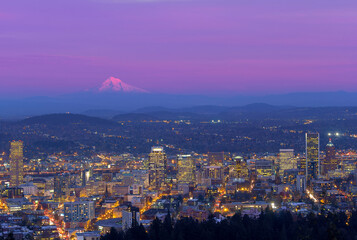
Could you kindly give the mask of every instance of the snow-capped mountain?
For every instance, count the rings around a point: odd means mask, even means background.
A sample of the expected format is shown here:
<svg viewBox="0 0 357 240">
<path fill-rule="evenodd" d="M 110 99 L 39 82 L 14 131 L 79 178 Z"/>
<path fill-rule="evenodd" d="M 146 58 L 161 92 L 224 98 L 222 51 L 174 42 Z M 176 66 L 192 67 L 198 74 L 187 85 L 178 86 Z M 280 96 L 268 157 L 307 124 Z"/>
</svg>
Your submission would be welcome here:
<svg viewBox="0 0 357 240">
<path fill-rule="evenodd" d="M 112 77 L 110 77 L 104 81 L 99 89 L 100 92 L 109 91 L 119 92 L 123 92 L 130 93 L 128 92 L 144 93 L 148 93 L 148 91 L 131 85 L 126 83 L 119 79 L 111 76 Z"/>
</svg>

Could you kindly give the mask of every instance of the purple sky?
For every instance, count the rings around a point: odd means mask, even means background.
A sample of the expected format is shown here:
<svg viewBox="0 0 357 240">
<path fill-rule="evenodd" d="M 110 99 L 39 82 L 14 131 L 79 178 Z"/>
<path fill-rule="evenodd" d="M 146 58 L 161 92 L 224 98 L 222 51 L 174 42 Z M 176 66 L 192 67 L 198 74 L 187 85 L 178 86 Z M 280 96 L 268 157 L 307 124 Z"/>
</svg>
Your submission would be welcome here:
<svg viewBox="0 0 357 240">
<path fill-rule="evenodd" d="M 0 94 L 46 95 L 79 91 L 98 87 L 108 76 L 114 76 L 130 84 L 154 92 L 181 93 L 223 93 L 264 94 L 303 91 L 334 91 L 338 90 L 357 91 L 357 0 L 301 0 L 297 1 L 279 0 L 64 0 L 57 1 L 40 0 L 0 1 Z"/>
</svg>

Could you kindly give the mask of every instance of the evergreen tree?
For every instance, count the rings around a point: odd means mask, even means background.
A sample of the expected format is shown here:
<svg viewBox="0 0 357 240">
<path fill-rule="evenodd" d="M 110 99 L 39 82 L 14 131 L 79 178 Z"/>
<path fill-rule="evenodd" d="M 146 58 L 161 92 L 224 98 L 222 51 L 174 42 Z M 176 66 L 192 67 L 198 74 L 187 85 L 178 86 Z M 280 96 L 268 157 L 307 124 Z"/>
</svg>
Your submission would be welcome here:
<svg viewBox="0 0 357 240">
<path fill-rule="evenodd" d="M 172 237 L 172 229 L 173 231 L 172 225 L 172 221 L 170 212 L 167 214 L 162 225 L 162 231 L 161 229 L 162 235 L 162 239 L 166 240 L 170 240 Z"/>
<path fill-rule="evenodd" d="M 149 236 L 150 240 L 164 240 L 166 239 L 162 239 L 160 235 L 161 223 L 161 221 L 157 218 L 155 218 L 150 227 L 149 232 Z"/>
<path fill-rule="evenodd" d="M 135 226 L 127 231 L 125 235 L 124 240 L 147 240 L 149 239 L 144 227 L 143 226 L 142 224 L 138 226 Z"/>
<path fill-rule="evenodd" d="M 15 240 L 13 232 L 10 232 L 7 237 L 6 240 Z"/>
</svg>

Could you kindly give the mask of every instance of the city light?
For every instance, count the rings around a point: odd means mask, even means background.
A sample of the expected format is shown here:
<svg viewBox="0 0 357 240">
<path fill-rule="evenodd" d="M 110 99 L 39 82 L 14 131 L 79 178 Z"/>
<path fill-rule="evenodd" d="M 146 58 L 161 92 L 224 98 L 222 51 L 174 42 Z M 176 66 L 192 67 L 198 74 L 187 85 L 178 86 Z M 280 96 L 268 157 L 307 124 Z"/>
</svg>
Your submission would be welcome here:
<svg viewBox="0 0 357 240">
<path fill-rule="evenodd" d="M 0 11 L 0 240 L 170 240 L 309 239 L 357 239 L 357 1 L 327 1 L 151 0 L 64 0 L 56 1 L 2 0 Z"/>
</svg>

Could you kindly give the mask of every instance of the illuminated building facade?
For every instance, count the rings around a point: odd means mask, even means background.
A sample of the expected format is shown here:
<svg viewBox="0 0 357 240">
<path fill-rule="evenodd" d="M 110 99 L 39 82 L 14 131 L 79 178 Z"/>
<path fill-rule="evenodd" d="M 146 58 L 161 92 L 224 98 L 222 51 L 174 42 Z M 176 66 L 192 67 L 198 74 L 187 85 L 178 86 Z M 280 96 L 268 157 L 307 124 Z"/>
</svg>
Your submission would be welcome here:
<svg viewBox="0 0 357 240">
<path fill-rule="evenodd" d="M 306 133 L 305 137 L 306 143 L 306 180 L 309 184 L 313 179 L 317 179 L 320 173 L 320 144 L 319 133 Z"/>
<path fill-rule="evenodd" d="M 13 141 L 11 142 L 10 155 L 10 185 L 11 187 L 15 187 L 23 183 L 23 142 L 21 141 Z"/>
<path fill-rule="evenodd" d="M 299 170 L 297 169 L 289 169 L 284 171 L 284 175 L 282 176 L 283 178 L 283 182 L 284 184 L 288 184 L 295 185 L 296 183 L 297 176 L 299 175 Z"/>
<path fill-rule="evenodd" d="M 106 172 L 102 173 L 102 181 L 109 182 L 111 182 L 113 179 L 113 174 L 110 172 Z"/>
<path fill-rule="evenodd" d="M 82 170 L 81 173 L 81 183 L 83 187 L 85 187 L 89 180 L 91 176 L 91 171 L 89 170 Z"/>
<path fill-rule="evenodd" d="M 61 173 L 63 174 L 56 175 L 54 178 L 54 197 L 56 201 L 60 201 L 64 200 L 69 193 L 70 178 L 71 178 L 70 174 L 68 173 Z"/>
<path fill-rule="evenodd" d="M 237 178 L 244 179 L 248 180 L 249 178 L 249 174 L 248 167 L 246 162 L 243 158 L 238 156 L 234 158 L 236 163 Z"/>
<path fill-rule="evenodd" d="M 204 169 L 203 173 L 203 177 L 206 179 L 210 179 L 211 181 L 211 185 L 221 184 L 223 182 L 224 178 L 224 169 L 220 166 L 205 166 Z"/>
<path fill-rule="evenodd" d="M 177 179 L 178 183 L 188 183 L 186 184 L 194 183 L 195 181 L 195 168 L 196 168 L 194 159 L 193 158 L 191 155 L 178 155 L 177 158 L 177 164 L 178 168 Z"/>
<path fill-rule="evenodd" d="M 333 145 L 331 138 L 326 146 L 325 153 L 326 151 L 326 156 L 322 166 L 322 170 L 324 175 L 328 173 L 328 171 L 335 170 L 337 167 L 337 163 L 336 152 L 334 144 Z"/>
<path fill-rule="evenodd" d="M 274 170 L 273 169 L 273 161 L 267 160 L 256 160 L 255 163 L 255 168 L 258 176 L 268 177 L 273 175 Z"/>
<path fill-rule="evenodd" d="M 164 186 L 166 178 L 166 169 L 167 159 L 166 154 L 164 151 L 163 147 L 159 146 L 154 146 L 156 147 L 152 147 L 151 152 L 149 155 L 149 186 L 153 189 L 157 189 L 157 190 Z"/>
<path fill-rule="evenodd" d="M 347 174 L 351 174 L 356 168 L 356 161 L 355 159 L 353 160 L 345 160 L 341 161 L 341 164 L 340 162 L 343 171 Z"/>
<path fill-rule="evenodd" d="M 297 164 L 298 162 L 299 175 L 305 175 L 306 173 L 306 158 L 304 157 L 300 157 L 299 159 L 298 157 Z"/>
<path fill-rule="evenodd" d="M 92 201 L 79 201 L 75 202 L 68 202 L 64 203 L 64 221 L 67 222 L 82 222 L 87 221 L 94 218 L 95 216 L 95 209 L 94 202 Z"/>
<path fill-rule="evenodd" d="M 11 198 L 23 198 L 24 196 L 24 192 L 22 188 L 18 187 L 10 187 L 12 188 L 7 188 L 2 192 L 2 196 L 4 197 Z"/>
<path fill-rule="evenodd" d="M 297 165 L 296 159 L 294 157 L 294 149 L 280 149 L 279 158 L 279 175 L 282 176 L 284 175 L 284 171 L 287 170 L 292 169 L 296 169 Z"/>
<path fill-rule="evenodd" d="M 210 166 L 222 166 L 224 162 L 225 158 L 225 156 L 224 152 L 209 152 L 208 155 L 208 161 Z"/>
</svg>

